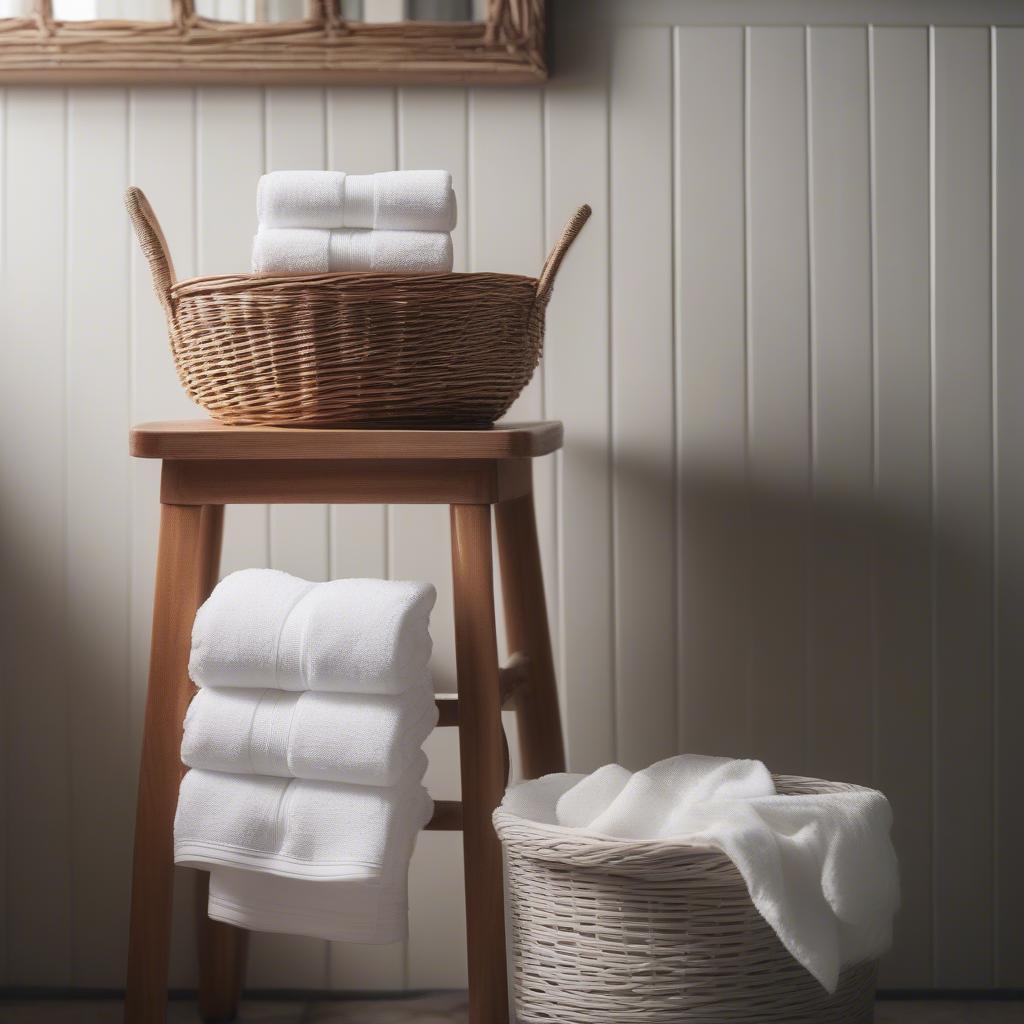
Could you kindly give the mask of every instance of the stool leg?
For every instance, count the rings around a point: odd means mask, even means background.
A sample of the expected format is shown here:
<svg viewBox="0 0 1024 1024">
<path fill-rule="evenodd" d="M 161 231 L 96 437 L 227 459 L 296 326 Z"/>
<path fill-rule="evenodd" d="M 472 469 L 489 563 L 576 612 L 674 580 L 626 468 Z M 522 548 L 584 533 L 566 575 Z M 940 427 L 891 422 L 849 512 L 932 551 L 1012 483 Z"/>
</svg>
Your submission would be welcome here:
<svg viewBox="0 0 1024 1024">
<path fill-rule="evenodd" d="M 208 1022 L 233 1020 L 237 1016 L 245 970 L 249 934 L 245 930 L 208 918 L 207 909 L 210 876 L 208 872 L 197 870 L 195 883 L 196 899 L 196 923 L 199 976 L 199 1010 L 201 1018 Z M 200 602 L 206 598 L 217 583 L 222 542 L 224 510 L 220 505 L 203 506 L 199 556 Z"/>
<path fill-rule="evenodd" d="M 208 918 L 207 910 L 210 874 L 204 871 L 196 871 L 197 948 L 199 961 L 199 1014 L 205 1022 L 232 1021 L 237 1016 L 245 972 L 248 944 L 248 931 Z"/>
<path fill-rule="evenodd" d="M 127 1024 L 157 1024 L 165 1019 L 173 892 L 173 823 L 181 774 L 180 749 L 183 719 L 192 691 L 187 672 L 192 624 L 200 597 L 201 506 L 162 505 L 153 617 L 151 657 L 141 757 L 135 833 L 125 1015 Z"/>
<path fill-rule="evenodd" d="M 462 790 L 469 987 L 469 1024 L 506 1024 L 508 1017 L 501 848 L 490 818 L 505 790 L 492 572 L 491 518 L 489 505 L 452 505 L 451 512 L 453 585 L 459 712 L 459 734 Z"/>
<path fill-rule="evenodd" d="M 535 778 L 549 773 L 565 771 L 566 764 L 537 533 L 533 496 L 528 494 L 496 505 L 496 524 L 507 635 L 510 652 L 523 652 L 529 660 L 529 681 L 514 695 L 524 778 Z"/>
</svg>

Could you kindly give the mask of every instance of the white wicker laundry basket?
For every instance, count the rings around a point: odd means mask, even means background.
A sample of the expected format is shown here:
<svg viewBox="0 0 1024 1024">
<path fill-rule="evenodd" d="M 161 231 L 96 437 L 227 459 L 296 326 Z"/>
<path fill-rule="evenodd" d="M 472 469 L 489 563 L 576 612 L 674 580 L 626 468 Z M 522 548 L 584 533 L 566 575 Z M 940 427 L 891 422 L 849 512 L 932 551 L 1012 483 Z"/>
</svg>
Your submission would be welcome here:
<svg viewBox="0 0 1024 1024">
<path fill-rule="evenodd" d="M 831 997 L 787 951 L 751 901 L 742 878 L 731 861 L 717 850 L 668 842 L 622 840 L 594 837 L 526 820 L 498 808 L 493 822 L 505 848 L 511 924 L 511 966 L 517 1015 L 522 1024 L 769 1024 L 871 1024 L 877 964 L 872 960 L 843 970 L 837 992 Z M 860 787 L 812 779 L 775 776 L 777 790 L 784 794 L 846 791 Z"/>
</svg>

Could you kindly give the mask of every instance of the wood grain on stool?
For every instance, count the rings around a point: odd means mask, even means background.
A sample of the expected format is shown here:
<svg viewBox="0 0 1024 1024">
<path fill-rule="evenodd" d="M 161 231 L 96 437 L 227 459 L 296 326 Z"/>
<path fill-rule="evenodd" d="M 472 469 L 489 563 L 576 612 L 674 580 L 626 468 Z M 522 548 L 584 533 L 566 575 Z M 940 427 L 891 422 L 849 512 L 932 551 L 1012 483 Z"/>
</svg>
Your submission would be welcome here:
<svg viewBox="0 0 1024 1024">
<path fill-rule="evenodd" d="M 473 430 L 436 428 L 430 429 L 357 429 L 287 428 L 260 426 L 226 426 L 210 419 L 145 423 L 131 428 L 130 451 L 134 457 L 181 460 L 198 459 L 441 459 L 446 460 L 532 458 L 551 453 L 561 447 L 564 429 L 558 421 L 509 423 Z"/>
<path fill-rule="evenodd" d="M 462 802 L 438 799 L 432 829 L 462 829 L 465 855 L 470 1024 L 505 1024 L 508 1018 L 501 849 L 490 818 L 506 786 L 508 755 L 500 714 L 504 702 L 517 707 L 523 763 L 529 776 L 563 769 L 564 758 L 532 498 L 532 459 L 561 445 L 562 429 L 559 423 L 539 423 L 480 430 L 336 430 L 228 427 L 202 420 L 140 426 L 132 432 L 132 453 L 140 457 L 162 458 L 162 510 L 150 672 L 136 830 L 126 1020 L 134 1024 L 163 1021 L 165 1012 L 173 882 L 173 822 L 181 774 L 180 746 L 184 716 L 193 688 L 186 674 L 194 614 L 217 580 L 224 504 L 309 501 L 332 503 L 441 503 L 450 504 L 458 701 L 442 701 L 444 724 L 459 727 Z M 245 965 L 246 932 L 209 920 L 205 912 L 208 876 L 202 873 L 197 887 L 201 1014 L 207 1021 L 231 1019 L 236 1013 Z M 499 671 L 495 630 L 490 506 L 496 506 L 512 660 Z"/>
<path fill-rule="evenodd" d="M 193 690 L 187 674 L 191 631 L 202 583 L 199 561 L 202 507 L 162 505 L 161 513 L 148 692 L 145 712 L 135 832 L 125 1020 L 131 1024 L 155 1024 L 164 1020 L 171 930 L 173 883 L 173 823 L 182 768 L 179 756 L 185 712 Z"/>
<path fill-rule="evenodd" d="M 451 511 L 451 537 L 463 816 L 463 833 L 471 1024 L 502 1024 L 507 1020 L 508 1004 L 506 971 L 501 848 L 490 819 L 504 792 L 503 740 L 493 593 L 490 507 L 486 505 L 453 505 Z"/>
<path fill-rule="evenodd" d="M 508 643 L 510 650 L 526 655 L 529 680 L 515 691 L 514 702 L 518 723 L 524 778 L 535 778 L 549 773 L 565 771 L 565 756 L 553 658 L 550 639 L 532 490 L 523 496 L 496 505 L 496 523 Z"/>
<path fill-rule="evenodd" d="M 196 871 L 195 904 L 199 981 L 199 1011 L 204 1021 L 231 1021 L 237 1015 L 244 976 L 248 945 L 248 933 L 244 930 L 210 918 L 208 914 L 209 872 Z M 205 601 L 218 581 L 223 533 L 224 509 L 222 505 L 205 505 L 202 512 L 199 557 L 199 574 L 200 590 L 196 606 Z"/>
</svg>

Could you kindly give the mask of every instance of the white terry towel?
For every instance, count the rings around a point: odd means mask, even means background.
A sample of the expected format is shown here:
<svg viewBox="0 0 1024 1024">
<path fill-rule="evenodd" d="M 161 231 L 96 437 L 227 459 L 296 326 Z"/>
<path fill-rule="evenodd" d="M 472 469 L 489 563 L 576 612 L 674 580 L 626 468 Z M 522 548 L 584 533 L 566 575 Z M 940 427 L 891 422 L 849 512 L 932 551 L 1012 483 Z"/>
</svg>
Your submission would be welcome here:
<svg viewBox="0 0 1024 1024">
<path fill-rule="evenodd" d="M 175 863 L 211 870 L 209 866 L 239 867 L 292 879 L 367 880 L 377 883 L 389 875 L 396 859 L 406 865 L 410 841 L 432 816 L 432 802 L 421 782 L 428 761 L 421 750 L 399 784 L 386 788 L 191 769 L 182 779 L 174 827 Z"/>
<path fill-rule="evenodd" d="M 207 913 L 209 917 L 251 931 L 293 934 L 336 941 L 377 944 L 404 941 L 408 936 L 407 867 L 393 873 L 397 876 L 391 882 L 300 880 L 280 877 L 250 870 L 216 867 L 211 870 Z"/>
<path fill-rule="evenodd" d="M 185 718 L 181 757 L 186 766 L 211 770 L 380 786 L 395 786 L 421 753 L 420 747 L 437 723 L 437 710 L 432 691 L 424 684 L 399 695 L 376 695 L 203 687 L 195 694 Z"/>
<path fill-rule="evenodd" d="M 649 839 L 715 847 L 731 858 L 746 884 L 753 903 L 779 936 L 784 946 L 831 993 L 835 991 L 841 967 L 880 955 L 891 943 L 892 918 L 899 904 L 898 866 L 890 838 L 891 810 L 883 794 L 873 791 L 787 796 L 776 794 L 771 777 L 762 763 L 681 754 L 634 774 L 617 765 L 608 765 L 589 776 L 561 774 L 522 784 L 508 791 L 502 805 L 511 813 L 546 824 L 636 840 Z"/>
<path fill-rule="evenodd" d="M 450 173 L 442 170 L 417 170 L 391 171 L 356 176 L 342 171 L 274 171 L 261 177 L 257 192 L 257 211 L 260 225 L 269 228 L 365 228 L 396 231 L 451 232 L 457 223 L 457 206 Z"/>
<path fill-rule="evenodd" d="M 298 934 L 335 941 L 379 944 L 403 941 L 408 937 L 408 868 L 418 832 L 409 827 L 393 840 L 393 847 L 379 879 L 314 880 L 289 878 L 250 870 L 215 866 L 211 871 L 207 914 L 212 918 L 252 931 Z"/>
<path fill-rule="evenodd" d="M 198 611 L 193 627 L 189 674 L 197 686 L 259 688 L 387 694 L 403 693 L 429 680 L 430 639 L 429 618 L 437 593 L 431 584 L 370 579 L 343 579 L 317 584 L 271 569 L 245 569 L 224 577 Z"/>
<path fill-rule="evenodd" d="M 305 274 L 366 271 L 393 273 L 451 273 L 453 265 L 452 237 L 447 233 L 356 229 L 308 229 L 294 228 L 262 229 L 254 237 L 252 263 L 253 272 L 258 274 L 289 273 Z"/>
</svg>

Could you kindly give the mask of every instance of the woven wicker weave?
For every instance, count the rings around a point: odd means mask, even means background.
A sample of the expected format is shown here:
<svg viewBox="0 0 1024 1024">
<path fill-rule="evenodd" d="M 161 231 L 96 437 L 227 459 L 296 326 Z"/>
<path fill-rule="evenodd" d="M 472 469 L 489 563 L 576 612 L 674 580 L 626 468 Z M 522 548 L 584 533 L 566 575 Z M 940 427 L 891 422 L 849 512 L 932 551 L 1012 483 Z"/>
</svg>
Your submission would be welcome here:
<svg viewBox="0 0 1024 1024">
<path fill-rule="evenodd" d="M 875 962 L 867 962 L 843 970 L 837 992 L 831 997 L 787 951 L 754 906 L 734 864 L 718 850 L 661 841 L 640 842 L 597 837 L 524 820 L 498 808 L 493 821 L 505 848 L 512 936 L 512 975 L 518 1019 L 527 1024 L 725 1024 L 869 1024 L 873 1014 Z M 779 793 L 833 792 L 859 788 L 811 779 L 776 776 Z"/>
<path fill-rule="evenodd" d="M 537 278 L 495 273 L 445 274 L 336 273 L 309 275 L 233 275 L 176 281 L 166 241 L 150 205 L 139 188 L 128 189 L 126 203 L 168 321 L 172 351 L 181 382 L 191 397 L 218 420 L 230 424 L 346 426 L 359 425 L 487 425 L 502 416 L 530 379 L 541 355 L 545 312 L 559 264 L 591 212 L 586 205 L 570 221 Z"/>
</svg>

